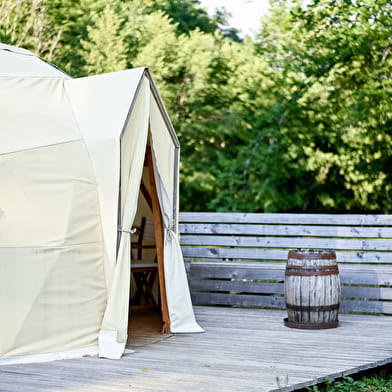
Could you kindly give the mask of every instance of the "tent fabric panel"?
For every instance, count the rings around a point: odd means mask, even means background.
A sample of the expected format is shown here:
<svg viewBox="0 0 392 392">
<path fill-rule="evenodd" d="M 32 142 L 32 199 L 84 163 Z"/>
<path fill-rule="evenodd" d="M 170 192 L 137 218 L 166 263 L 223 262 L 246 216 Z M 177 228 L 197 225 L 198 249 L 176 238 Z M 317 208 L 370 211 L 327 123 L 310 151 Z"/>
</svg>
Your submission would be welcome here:
<svg viewBox="0 0 392 392">
<path fill-rule="evenodd" d="M 155 99 L 152 97 L 150 104 L 151 106 L 150 110 L 151 126 L 153 130 L 154 145 L 156 146 L 155 153 L 160 175 L 168 194 L 172 197 L 175 187 L 174 183 L 175 159 L 175 154 L 174 152 L 176 147 L 173 142 L 173 140 L 169 137 L 169 133 L 165 122 Z"/>
<path fill-rule="evenodd" d="M 106 288 L 103 271 L 103 242 L 96 185 L 85 145 L 81 140 L 13 153 L 0 155 L 0 207 L 0 304 L 2 311 L 0 315 L 1 334 L 0 355 L 21 355 L 40 352 L 49 352 L 95 345 L 106 302 Z"/>
<path fill-rule="evenodd" d="M 175 219 L 173 215 L 173 205 L 172 201 L 169 197 L 159 172 L 159 168 L 156 164 L 154 167 L 156 179 L 158 195 L 162 211 L 164 230 L 164 267 L 166 294 L 170 320 L 170 329 L 172 333 L 179 333 L 202 332 L 204 331 L 197 323 L 194 315 L 182 252 L 176 235 L 174 231 L 174 225 Z M 156 149 L 153 136 L 153 150 L 155 154 Z"/>
<path fill-rule="evenodd" d="M 0 153 L 7 153 L 30 149 L 48 145 L 52 145 L 82 139 L 63 87 L 64 80 L 60 78 L 38 78 L 22 77 L 0 78 L 0 128 L 2 132 L 2 140 L 0 146 Z"/>
<path fill-rule="evenodd" d="M 102 264 L 102 244 L 91 243 L 57 248 L 0 248 L 1 269 L 0 274 L 0 291 L 1 305 L 0 322 L 1 328 L 0 355 L 8 356 L 61 351 L 98 344 L 97 339 L 106 302 L 106 289 L 103 277 Z"/>
<path fill-rule="evenodd" d="M 0 76 L 44 76 L 54 77 L 69 78 L 69 76 L 54 66 L 44 61 L 28 50 L 0 43 Z"/>
<path fill-rule="evenodd" d="M 143 170 L 148 131 L 150 90 L 148 80 L 144 78 L 133 106 L 131 114 L 121 141 L 121 201 L 120 205 L 121 227 L 120 240 L 117 260 L 113 282 L 110 291 L 99 340 L 99 353 L 100 357 L 118 358 L 122 355 L 127 339 L 129 304 L 130 282 L 130 232 L 136 213 L 139 189 Z"/>
<path fill-rule="evenodd" d="M 162 99 L 159 93 L 156 85 L 148 68 L 146 68 L 145 71 L 145 75 L 149 78 L 151 89 L 152 94 L 158 106 L 162 116 L 167 128 L 168 134 L 167 136 L 171 138 L 173 142 L 173 144 L 177 147 L 181 146 L 180 145 L 179 141 L 172 124 L 164 104 Z"/>
<path fill-rule="evenodd" d="M 149 119 L 149 102 L 150 94 L 149 81 L 144 76 L 128 122 L 121 139 L 121 190 L 120 207 L 121 221 L 123 228 L 130 229 L 133 223 L 133 219 L 136 213 L 139 188 L 143 173 L 144 165 L 144 159 L 146 150 L 148 133 Z"/>
<path fill-rule="evenodd" d="M 65 88 L 75 112 L 77 118 L 82 132 L 87 141 L 90 139 L 98 139 L 119 138 L 125 126 L 130 110 L 138 89 L 144 72 L 144 68 L 138 68 L 134 69 L 92 76 L 69 80 L 65 81 Z"/>
<path fill-rule="evenodd" d="M 66 143 L 8 154 L 0 155 L 0 185 L 2 189 L 0 193 L 0 247 L 40 247 L 55 246 L 102 241 L 102 231 L 96 185 L 85 145 L 82 141 Z"/>
<path fill-rule="evenodd" d="M 13 53 L 21 55 L 25 55 L 30 56 L 37 57 L 34 53 L 28 50 L 23 48 L 10 45 L 4 43 L 0 43 L 0 50 L 4 50 L 4 51 Z"/>
<path fill-rule="evenodd" d="M 178 186 L 174 182 L 175 175 L 174 171 L 175 161 L 177 157 L 173 140 L 169 137 L 169 133 L 163 118 L 159 119 L 158 107 L 152 103 L 151 118 L 151 128 L 154 169 L 158 196 L 161 208 L 164 228 L 164 269 L 166 294 L 170 320 L 170 330 L 174 333 L 197 332 L 203 332 L 203 330 L 197 323 L 194 314 L 186 275 L 185 266 L 180 246 L 175 231 L 175 225 L 177 218 L 173 215 L 178 211 L 173 204 L 175 202 L 169 194 L 173 195 L 174 189 Z M 167 188 L 167 186 L 171 187 L 170 194 Z"/>
</svg>

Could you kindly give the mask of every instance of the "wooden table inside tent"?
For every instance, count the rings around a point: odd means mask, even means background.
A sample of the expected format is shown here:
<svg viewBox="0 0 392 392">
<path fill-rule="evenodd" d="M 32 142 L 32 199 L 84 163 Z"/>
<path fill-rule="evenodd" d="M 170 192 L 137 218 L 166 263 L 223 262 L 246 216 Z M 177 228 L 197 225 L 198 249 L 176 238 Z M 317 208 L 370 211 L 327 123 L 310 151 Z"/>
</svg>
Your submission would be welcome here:
<svg viewBox="0 0 392 392">
<path fill-rule="evenodd" d="M 131 266 L 132 275 L 135 281 L 136 286 L 136 290 L 132 297 L 132 302 L 136 305 L 142 305 L 143 299 L 144 299 L 146 305 L 158 305 L 156 301 L 152 291 L 156 276 L 157 275 L 158 267 L 156 263 L 136 263 Z"/>
<path fill-rule="evenodd" d="M 135 291 L 132 296 L 131 303 L 133 307 L 138 306 L 144 307 L 157 306 L 158 304 L 153 293 L 153 288 L 158 271 L 158 265 L 156 261 L 156 256 L 153 263 L 142 262 L 143 258 L 143 250 L 152 249 L 150 250 L 156 249 L 156 244 L 143 244 L 143 241 L 148 240 L 153 240 L 153 236 L 152 232 L 154 229 L 153 220 L 142 216 L 141 225 L 139 226 L 135 226 L 137 237 L 138 235 L 137 241 L 131 242 L 132 250 L 136 250 L 137 257 L 135 258 L 136 262 L 131 262 L 131 270 L 135 285 Z"/>
</svg>

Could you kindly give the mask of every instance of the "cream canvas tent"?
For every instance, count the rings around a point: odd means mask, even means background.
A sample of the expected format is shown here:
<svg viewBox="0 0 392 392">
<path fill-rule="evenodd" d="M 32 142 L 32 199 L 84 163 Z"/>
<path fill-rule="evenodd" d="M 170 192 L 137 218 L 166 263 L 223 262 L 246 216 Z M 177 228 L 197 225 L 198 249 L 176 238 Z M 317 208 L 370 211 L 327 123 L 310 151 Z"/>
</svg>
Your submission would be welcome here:
<svg viewBox="0 0 392 392">
<path fill-rule="evenodd" d="M 202 331 L 194 317 L 181 252 L 176 234 L 177 224 L 179 144 L 148 69 L 142 68 L 78 79 L 74 79 L 26 50 L 0 44 L 0 333 L 0 363 L 38 361 L 100 353 L 102 357 L 118 358 L 122 355 L 127 339 L 131 274 L 131 230 L 144 211 L 146 203 L 141 196 L 141 185 L 150 192 L 153 211 L 148 213 L 154 223 L 161 308 L 164 327 L 174 333 Z"/>
</svg>

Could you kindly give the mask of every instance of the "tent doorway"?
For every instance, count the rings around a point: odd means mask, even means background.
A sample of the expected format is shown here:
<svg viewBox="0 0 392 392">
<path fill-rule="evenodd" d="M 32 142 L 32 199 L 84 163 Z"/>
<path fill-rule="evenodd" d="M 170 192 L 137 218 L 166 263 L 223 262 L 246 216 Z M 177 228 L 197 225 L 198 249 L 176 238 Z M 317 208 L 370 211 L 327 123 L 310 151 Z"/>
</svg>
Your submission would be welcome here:
<svg viewBox="0 0 392 392">
<path fill-rule="evenodd" d="M 157 193 L 153 158 L 150 143 L 146 148 L 143 171 L 140 186 L 136 216 L 133 226 L 134 233 L 131 237 L 131 274 L 128 340 L 128 344 L 138 344 L 134 341 L 142 338 L 158 336 L 170 332 L 170 325 L 166 297 L 164 273 L 164 237 L 162 217 Z"/>
</svg>

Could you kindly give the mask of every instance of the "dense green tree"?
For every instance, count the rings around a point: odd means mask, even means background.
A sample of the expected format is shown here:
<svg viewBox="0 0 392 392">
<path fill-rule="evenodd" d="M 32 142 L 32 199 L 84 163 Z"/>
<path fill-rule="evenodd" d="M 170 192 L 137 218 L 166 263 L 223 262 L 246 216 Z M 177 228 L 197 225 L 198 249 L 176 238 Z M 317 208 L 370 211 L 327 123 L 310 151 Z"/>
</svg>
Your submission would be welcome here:
<svg viewBox="0 0 392 392">
<path fill-rule="evenodd" d="M 218 23 L 214 19 L 210 18 L 206 10 L 200 4 L 200 0 L 145 0 L 146 7 L 149 12 L 153 12 L 160 11 L 167 15 L 176 27 L 176 31 L 178 35 L 183 34 L 188 34 L 192 31 L 197 29 L 206 33 L 212 33 L 217 31 Z"/>
<path fill-rule="evenodd" d="M 230 12 L 229 14 L 224 8 L 222 9 L 217 9 L 215 13 L 214 18 L 217 22 L 218 24 L 218 28 L 221 34 L 236 42 L 242 42 L 243 40 L 240 36 L 240 30 L 234 27 L 230 26 L 229 20 L 231 16 Z"/>
<path fill-rule="evenodd" d="M 218 181 L 225 191 L 218 194 L 212 205 L 237 210 L 284 211 L 294 210 L 317 211 L 325 210 L 334 211 L 391 211 L 391 99 L 391 58 L 389 54 L 391 46 L 391 19 L 387 16 L 391 11 L 391 3 L 386 0 L 378 2 L 332 1 L 319 0 L 304 6 L 276 0 L 270 19 L 264 25 L 259 37 L 258 54 L 266 59 L 274 72 L 271 104 L 259 106 L 253 114 L 246 115 L 251 124 L 253 136 L 244 145 L 238 157 Z M 237 197 L 230 206 L 230 193 Z"/>
<path fill-rule="evenodd" d="M 85 64 L 80 52 L 82 40 L 87 40 L 87 27 L 93 24 L 92 18 L 105 7 L 106 0 L 43 0 L 45 8 L 45 15 L 53 31 L 61 31 L 61 37 L 57 46 L 54 58 L 56 64 L 71 75 L 75 77 L 85 75 L 83 68 Z"/>
<path fill-rule="evenodd" d="M 109 2 L 101 12 L 95 14 L 92 20 L 93 24 L 87 27 L 87 39 L 82 41 L 82 45 L 84 53 L 85 66 L 84 67 L 85 73 L 89 75 L 122 70 L 127 68 L 127 42 L 126 44 L 127 31 L 123 28 L 126 23 L 126 19 L 114 2 Z"/>
<path fill-rule="evenodd" d="M 198 0 L 3 0 L 0 6 L 0 40 L 6 43 L 23 46 L 57 64 L 73 76 L 107 72 L 138 66 L 150 66 L 182 144 L 181 191 L 181 208 L 188 210 L 275 211 L 392 211 L 391 155 L 392 143 L 391 99 L 392 39 L 390 35 L 392 4 L 389 0 L 310 0 L 302 4 L 300 0 L 272 0 L 271 12 L 263 21 L 256 43 L 248 38 L 241 42 L 236 31 L 227 26 L 227 13 L 222 9 L 211 19 Z"/>
<path fill-rule="evenodd" d="M 333 208 L 390 211 L 392 207 L 391 180 L 392 103 L 390 99 L 392 91 L 391 56 L 392 40 L 390 33 L 392 26 L 392 4 L 389 0 L 359 2 L 346 0 L 334 2 L 328 1 L 311 3 L 307 9 L 298 8 L 294 14 L 295 19 L 304 21 L 298 33 L 306 37 L 302 63 L 304 72 L 307 78 L 306 89 L 299 102 L 303 111 L 313 111 L 312 123 L 322 129 L 320 140 L 315 139 L 315 149 L 325 154 L 332 150 L 333 155 L 327 160 L 328 170 L 315 159 L 312 163 L 316 171 L 324 170 L 324 184 L 337 184 L 347 196 L 340 205 L 336 205 L 329 191 L 331 199 L 328 204 Z M 335 145 L 328 149 L 326 142 Z M 328 181 L 331 175 L 334 182 Z"/>
<path fill-rule="evenodd" d="M 44 0 L 2 0 L 0 7 L 0 41 L 12 45 L 23 47 L 32 51 L 44 57 L 49 61 L 53 60 L 54 54 L 62 35 L 62 29 L 58 28 L 55 32 L 51 28 L 50 23 L 45 12 Z"/>
<path fill-rule="evenodd" d="M 231 16 L 225 8 L 218 8 L 212 17 L 209 16 L 207 10 L 201 6 L 200 0 L 145 0 L 146 7 L 147 11 L 152 12 L 160 11 L 169 17 L 172 23 L 176 25 L 176 29 L 177 35 L 184 34 L 188 34 L 192 31 L 199 30 L 205 33 L 210 33 L 212 34 L 218 32 L 232 40 L 238 42 L 242 41 L 239 35 L 239 30 L 230 26 L 228 21 Z"/>
<path fill-rule="evenodd" d="M 213 35 L 195 31 L 178 36 L 175 28 L 169 20 L 155 14 L 150 19 L 148 30 L 151 34 L 147 44 L 140 52 L 134 65 L 151 65 L 152 72 L 167 106 L 182 146 L 181 186 L 181 204 L 183 209 L 206 209 L 211 200 L 215 198 L 219 190 L 216 180 L 217 176 L 225 167 L 226 162 L 236 155 L 242 130 L 238 116 L 230 114 L 230 107 L 238 98 L 240 91 L 237 84 L 236 75 L 242 73 L 239 67 L 249 63 L 249 56 L 252 51 L 251 45 L 247 46 L 236 43 L 217 33 Z"/>
</svg>

